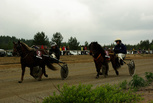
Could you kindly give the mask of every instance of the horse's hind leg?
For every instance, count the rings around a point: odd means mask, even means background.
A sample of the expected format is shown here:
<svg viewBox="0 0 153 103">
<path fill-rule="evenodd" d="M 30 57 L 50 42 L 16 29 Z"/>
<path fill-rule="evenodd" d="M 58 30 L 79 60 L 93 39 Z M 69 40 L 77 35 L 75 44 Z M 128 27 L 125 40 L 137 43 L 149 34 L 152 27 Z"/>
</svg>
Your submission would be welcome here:
<svg viewBox="0 0 153 103">
<path fill-rule="evenodd" d="M 115 71 L 116 75 L 119 75 L 119 73 L 116 67 L 113 67 Z"/>
<path fill-rule="evenodd" d="M 117 69 L 120 67 L 116 66 L 118 67 L 114 66 L 113 67 L 115 71 L 116 75 L 119 75 L 119 73 Z"/>
<path fill-rule="evenodd" d="M 30 67 L 30 75 L 33 76 L 33 67 Z"/>
<path fill-rule="evenodd" d="M 42 69 L 45 77 L 49 77 L 48 76 L 46 73 L 45 67 L 44 69 Z"/>
<path fill-rule="evenodd" d="M 98 79 L 99 77 L 100 72 L 97 72 L 96 78 Z"/>
<path fill-rule="evenodd" d="M 47 73 L 46 75 L 45 65 L 42 66 L 42 71 L 45 77 L 48 77 Z"/>
<path fill-rule="evenodd" d="M 109 66 L 107 62 L 106 66 L 106 70 L 105 75 L 108 76 Z"/>
<path fill-rule="evenodd" d="M 47 75 L 45 70 L 45 66 L 42 66 L 42 73 L 39 78 L 38 81 L 41 81 L 42 79 L 42 78 L 43 73 L 45 77 L 48 77 L 48 75 Z"/>
<path fill-rule="evenodd" d="M 113 69 L 114 68 L 116 75 L 119 75 L 119 73 L 117 69 L 119 68 L 116 62 L 114 61 L 116 60 L 112 61 L 111 61 Z"/>
<path fill-rule="evenodd" d="M 116 70 L 115 69 L 116 75 L 119 75 L 119 72 Z"/>
</svg>

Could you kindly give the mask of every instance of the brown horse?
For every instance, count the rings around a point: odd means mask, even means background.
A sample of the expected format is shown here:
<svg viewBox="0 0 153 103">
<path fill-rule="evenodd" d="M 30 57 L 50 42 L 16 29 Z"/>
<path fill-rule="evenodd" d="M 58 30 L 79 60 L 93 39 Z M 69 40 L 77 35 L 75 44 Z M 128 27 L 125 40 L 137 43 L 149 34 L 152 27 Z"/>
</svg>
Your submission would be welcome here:
<svg viewBox="0 0 153 103">
<path fill-rule="evenodd" d="M 48 75 L 46 74 L 45 67 L 46 64 L 48 68 L 52 70 L 56 70 L 56 68 L 51 64 L 52 62 L 51 58 L 46 56 L 42 56 L 44 55 L 48 55 L 47 54 L 44 50 L 40 49 L 39 52 L 40 53 L 43 55 L 38 58 L 36 53 L 36 49 L 35 51 L 34 49 L 29 47 L 29 46 L 22 42 L 18 41 L 17 43 L 13 42 L 14 46 L 13 50 L 13 54 L 15 53 L 19 53 L 20 57 L 21 57 L 20 62 L 21 60 L 21 67 L 22 71 L 21 80 L 18 82 L 21 83 L 23 82 L 24 72 L 25 74 L 25 68 L 28 67 L 30 68 L 30 75 L 33 76 L 33 68 L 37 66 L 41 67 L 42 68 L 42 72 L 38 80 L 41 80 L 42 78 L 43 73 L 45 77 L 48 77 Z"/>
<path fill-rule="evenodd" d="M 96 42 L 91 42 L 89 46 L 90 54 L 91 55 L 93 56 L 96 68 L 97 73 L 96 78 L 98 78 L 100 77 L 98 76 L 103 74 L 106 78 L 106 75 L 108 75 L 108 72 L 109 68 L 108 63 L 111 62 L 114 69 L 116 73 L 116 75 L 119 75 L 119 72 L 116 70 L 121 66 L 117 65 L 120 63 L 118 63 L 118 59 L 114 53 L 112 52 L 114 51 L 109 51 L 110 57 L 110 59 L 106 57 L 106 55 L 105 50 L 100 46 L 102 45 L 100 45 Z M 102 69 L 102 73 L 100 71 L 101 67 Z"/>
</svg>

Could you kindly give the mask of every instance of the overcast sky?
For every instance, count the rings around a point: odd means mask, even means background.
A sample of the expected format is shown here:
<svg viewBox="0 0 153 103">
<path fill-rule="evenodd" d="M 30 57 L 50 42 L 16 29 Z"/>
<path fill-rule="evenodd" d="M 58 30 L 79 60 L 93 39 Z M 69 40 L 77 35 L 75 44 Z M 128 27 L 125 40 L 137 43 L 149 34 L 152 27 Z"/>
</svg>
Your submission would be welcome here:
<svg viewBox="0 0 153 103">
<path fill-rule="evenodd" d="M 89 43 L 93 41 L 98 41 L 101 45 L 113 43 L 116 38 L 121 38 L 124 44 L 136 44 L 140 42 L 140 40 L 145 40 L 149 39 L 150 41 L 153 40 L 153 0 L 0 0 L 0 35 L 5 35 L 14 36 L 18 38 L 33 39 L 34 35 L 38 32 L 44 31 L 47 36 L 51 40 L 53 33 L 60 32 L 64 38 L 63 42 L 67 42 L 70 37 L 76 37 L 78 41 L 83 45 L 86 40 Z"/>
</svg>

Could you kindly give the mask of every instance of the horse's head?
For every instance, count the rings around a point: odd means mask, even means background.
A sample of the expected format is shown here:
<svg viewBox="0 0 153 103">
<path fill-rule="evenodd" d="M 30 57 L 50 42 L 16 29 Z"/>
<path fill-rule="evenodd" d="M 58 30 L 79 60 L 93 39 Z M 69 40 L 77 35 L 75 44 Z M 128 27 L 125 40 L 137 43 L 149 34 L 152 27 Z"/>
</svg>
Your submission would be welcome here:
<svg viewBox="0 0 153 103">
<path fill-rule="evenodd" d="M 21 55 L 22 53 L 22 46 L 19 40 L 16 44 L 16 42 L 13 42 L 14 46 L 13 47 L 13 55 L 17 55 L 17 54 Z"/>
<path fill-rule="evenodd" d="M 98 43 L 96 42 L 91 42 L 89 45 L 90 55 L 94 54 L 97 49 L 97 47 Z"/>
</svg>

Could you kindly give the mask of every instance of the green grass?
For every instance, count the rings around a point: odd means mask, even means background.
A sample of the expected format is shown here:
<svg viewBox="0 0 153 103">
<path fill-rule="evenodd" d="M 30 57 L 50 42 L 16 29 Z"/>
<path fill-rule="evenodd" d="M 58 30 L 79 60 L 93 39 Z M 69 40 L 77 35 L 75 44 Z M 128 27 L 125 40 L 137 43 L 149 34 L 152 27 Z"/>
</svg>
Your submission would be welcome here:
<svg viewBox="0 0 153 103">
<path fill-rule="evenodd" d="M 146 71 L 145 76 L 146 80 L 145 80 L 141 77 L 137 76 L 139 75 L 134 75 L 132 79 L 129 83 L 125 80 L 117 85 L 113 85 L 107 84 L 100 86 L 98 86 L 94 88 L 93 87 L 92 85 L 88 85 L 80 84 L 77 86 L 69 86 L 65 84 L 61 89 L 59 85 L 57 89 L 59 92 L 57 95 L 55 91 L 52 96 L 47 96 L 49 97 L 44 98 L 43 103 L 130 103 L 139 102 L 144 99 L 139 95 L 135 93 L 135 90 L 140 89 L 138 88 L 143 87 L 149 85 L 152 81 L 153 83 L 153 73 L 147 72 Z M 152 103 L 152 101 L 150 102 Z"/>
<path fill-rule="evenodd" d="M 53 96 L 46 97 L 43 102 L 44 103 L 121 103 L 125 102 L 127 103 L 134 102 L 138 101 L 142 99 L 141 96 L 136 94 L 132 92 L 132 90 L 127 91 L 127 92 L 122 90 L 122 89 L 115 85 L 115 86 L 110 85 L 108 84 L 96 87 L 95 89 L 92 89 L 92 85 L 87 85 L 79 84 L 78 86 L 74 86 L 74 85 L 70 87 L 68 85 L 64 85 L 62 89 L 59 88 L 57 89 L 61 92 L 60 93 L 58 96 L 54 91 Z"/>
</svg>

